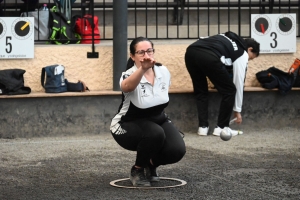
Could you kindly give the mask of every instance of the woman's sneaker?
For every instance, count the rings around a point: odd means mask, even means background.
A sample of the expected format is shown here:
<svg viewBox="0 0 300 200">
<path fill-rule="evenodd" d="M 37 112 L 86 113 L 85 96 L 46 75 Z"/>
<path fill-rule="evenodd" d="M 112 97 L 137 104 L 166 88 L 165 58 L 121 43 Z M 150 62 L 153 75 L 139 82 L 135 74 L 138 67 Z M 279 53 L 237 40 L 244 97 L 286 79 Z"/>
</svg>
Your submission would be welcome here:
<svg viewBox="0 0 300 200">
<path fill-rule="evenodd" d="M 133 185 L 133 186 L 138 187 L 149 187 L 151 186 L 150 182 L 146 179 L 144 171 L 144 168 L 136 168 L 134 165 L 131 169 L 130 176 L 129 176 L 131 181 Z"/>
<path fill-rule="evenodd" d="M 209 129 L 209 127 L 202 126 L 204 127 L 199 127 L 198 131 L 198 135 L 203 136 L 207 136 Z"/>
<path fill-rule="evenodd" d="M 159 175 L 158 175 L 156 171 L 156 167 L 150 166 L 148 166 L 145 168 L 146 174 L 147 181 L 148 180 L 151 182 L 156 182 L 160 181 Z"/>
</svg>

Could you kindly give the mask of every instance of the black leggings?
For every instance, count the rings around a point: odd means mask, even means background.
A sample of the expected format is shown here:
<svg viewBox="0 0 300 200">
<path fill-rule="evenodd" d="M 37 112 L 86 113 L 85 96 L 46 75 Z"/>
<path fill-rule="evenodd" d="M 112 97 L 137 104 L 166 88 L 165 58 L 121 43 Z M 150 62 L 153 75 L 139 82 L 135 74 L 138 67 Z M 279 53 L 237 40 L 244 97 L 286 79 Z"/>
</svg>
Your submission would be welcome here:
<svg viewBox="0 0 300 200">
<path fill-rule="evenodd" d="M 228 72 L 223 64 L 217 56 L 212 52 L 208 50 L 199 48 L 189 47 L 186 52 L 185 57 L 185 61 L 187 69 L 191 77 L 196 98 L 197 102 L 198 118 L 199 123 L 199 127 L 209 126 L 208 121 L 208 85 L 206 77 L 208 77 L 218 91 L 222 96 L 221 104 L 220 105 L 217 125 L 222 128 L 229 125 L 229 123 L 233 108 L 235 100 L 236 88 Z"/>
<path fill-rule="evenodd" d="M 119 145 L 128 150 L 137 151 L 135 166 L 145 167 L 149 164 L 150 158 L 154 166 L 158 167 L 159 165 L 163 165 L 175 163 L 182 159 L 185 154 L 186 150 L 184 141 L 181 134 L 179 132 L 169 120 L 165 120 L 161 123 L 154 122 L 146 119 L 142 119 L 129 122 L 120 122 L 121 126 L 119 129 L 121 128 L 123 129 L 122 134 L 116 134 L 112 133 L 113 137 Z"/>
</svg>

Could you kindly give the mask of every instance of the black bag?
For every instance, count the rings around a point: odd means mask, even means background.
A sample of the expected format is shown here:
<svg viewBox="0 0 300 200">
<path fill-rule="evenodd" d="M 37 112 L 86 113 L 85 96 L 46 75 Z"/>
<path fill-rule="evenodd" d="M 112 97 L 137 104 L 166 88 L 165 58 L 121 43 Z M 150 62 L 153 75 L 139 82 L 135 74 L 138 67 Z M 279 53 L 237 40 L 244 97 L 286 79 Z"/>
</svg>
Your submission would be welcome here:
<svg viewBox="0 0 300 200">
<path fill-rule="evenodd" d="M 70 92 L 84 92 L 88 90 L 89 92 L 89 89 L 85 84 L 84 82 L 79 80 L 77 83 L 73 83 L 69 82 L 68 81 L 66 78 L 65 80 L 67 87 L 67 91 Z"/>
<path fill-rule="evenodd" d="M 64 73 L 64 66 L 55 64 L 57 65 L 53 65 L 42 68 L 41 79 L 41 84 L 45 90 L 46 93 L 56 93 L 67 92 L 67 86 L 65 82 Z M 45 76 L 46 73 L 46 78 Z"/>
<path fill-rule="evenodd" d="M 289 92 L 293 86 L 294 82 L 294 78 L 293 75 L 283 71 L 273 66 L 273 67 L 268 68 L 267 70 L 263 70 L 259 72 L 256 73 L 256 77 L 259 82 L 260 82 L 262 87 L 267 89 L 271 89 L 278 88 L 280 93 L 283 95 L 287 94 L 288 90 Z"/>
<path fill-rule="evenodd" d="M 60 10 L 57 6 L 53 6 L 50 10 L 49 22 L 50 30 L 50 35 L 49 39 L 51 43 L 58 44 L 75 44 L 80 43 L 81 36 L 77 33 L 75 33 L 75 24 L 71 23 L 71 20 L 67 19 L 67 18 Z"/>
<path fill-rule="evenodd" d="M 28 94 L 31 92 L 31 88 L 29 87 L 25 87 L 24 84 L 24 74 L 26 71 L 22 69 L 8 69 L 4 70 L 0 70 L 0 95 L 13 95 L 24 94 Z"/>
</svg>

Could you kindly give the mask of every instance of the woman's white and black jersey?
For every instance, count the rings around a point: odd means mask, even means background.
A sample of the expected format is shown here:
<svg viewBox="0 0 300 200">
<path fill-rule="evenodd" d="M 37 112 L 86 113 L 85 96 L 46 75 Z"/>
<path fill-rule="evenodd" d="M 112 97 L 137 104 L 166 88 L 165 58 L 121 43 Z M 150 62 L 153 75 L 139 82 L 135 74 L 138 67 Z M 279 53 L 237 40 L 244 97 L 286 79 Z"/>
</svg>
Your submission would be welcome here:
<svg viewBox="0 0 300 200">
<path fill-rule="evenodd" d="M 111 123 L 110 129 L 113 133 L 118 134 L 123 134 L 121 129 L 119 129 L 120 126 L 118 122 L 123 121 L 132 121 L 136 119 L 150 118 L 161 114 L 167 106 L 169 101 L 169 95 L 168 95 L 170 83 L 170 73 L 168 69 L 164 66 L 158 66 L 154 65 L 153 69 L 155 74 L 154 85 L 150 84 L 144 76 L 142 78 L 140 82 L 134 91 L 126 93 L 122 91 L 122 102 L 119 108 L 118 112 L 113 119 Z M 135 65 L 133 67 L 122 73 L 120 80 L 120 84 L 138 69 Z"/>
</svg>

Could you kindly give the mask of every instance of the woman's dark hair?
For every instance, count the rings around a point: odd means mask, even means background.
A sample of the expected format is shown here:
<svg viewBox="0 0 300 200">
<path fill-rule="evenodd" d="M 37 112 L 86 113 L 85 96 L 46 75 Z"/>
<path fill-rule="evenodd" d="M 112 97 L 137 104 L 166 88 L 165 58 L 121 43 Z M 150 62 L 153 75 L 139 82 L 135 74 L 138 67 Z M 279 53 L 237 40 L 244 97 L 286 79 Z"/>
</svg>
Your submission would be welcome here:
<svg viewBox="0 0 300 200">
<path fill-rule="evenodd" d="M 252 38 L 246 38 L 245 41 L 247 44 L 247 48 L 251 47 L 254 48 L 250 51 L 256 54 L 258 58 L 260 51 L 260 43 L 259 43 L 255 40 Z"/>
<path fill-rule="evenodd" d="M 154 48 L 153 42 L 148 39 L 144 37 L 138 37 L 133 40 L 132 41 L 129 48 L 131 54 L 134 55 L 136 51 L 136 45 L 140 42 L 145 41 L 149 41 L 147 42 L 151 43 L 152 48 Z M 134 67 L 134 61 L 130 58 L 132 57 L 130 57 L 127 62 L 127 65 L 126 70 L 130 69 L 133 65 Z M 156 63 L 156 65 L 160 66 L 161 65 L 160 63 Z"/>
</svg>

